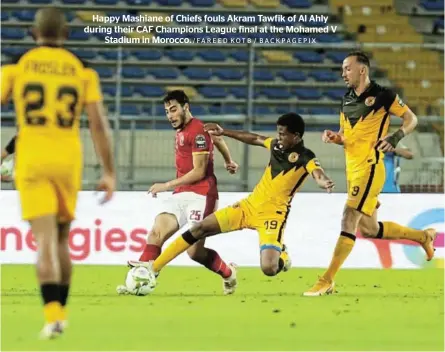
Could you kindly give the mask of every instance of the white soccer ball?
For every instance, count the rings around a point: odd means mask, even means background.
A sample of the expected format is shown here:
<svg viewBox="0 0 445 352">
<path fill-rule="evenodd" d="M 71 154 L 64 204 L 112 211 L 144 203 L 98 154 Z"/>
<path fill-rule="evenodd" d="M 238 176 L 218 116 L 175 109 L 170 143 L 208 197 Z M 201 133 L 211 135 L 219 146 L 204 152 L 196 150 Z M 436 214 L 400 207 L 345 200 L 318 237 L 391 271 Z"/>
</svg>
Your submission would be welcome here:
<svg viewBox="0 0 445 352">
<path fill-rule="evenodd" d="M 147 295 L 152 292 L 155 288 L 156 284 L 156 279 L 153 273 L 146 268 L 142 266 L 131 268 L 127 274 L 125 283 L 127 288 L 134 294 L 138 296 L 143 296 Z"/>
<path fill-rule="evenodd" d="M 14 163 L 13 159 L 9 159 L 11 160 L 6 160 L 1 164 L 0 168 L 0 172 L 1 176 L 3 176 L 12 177 L 14 172 Z"/>
</svg>

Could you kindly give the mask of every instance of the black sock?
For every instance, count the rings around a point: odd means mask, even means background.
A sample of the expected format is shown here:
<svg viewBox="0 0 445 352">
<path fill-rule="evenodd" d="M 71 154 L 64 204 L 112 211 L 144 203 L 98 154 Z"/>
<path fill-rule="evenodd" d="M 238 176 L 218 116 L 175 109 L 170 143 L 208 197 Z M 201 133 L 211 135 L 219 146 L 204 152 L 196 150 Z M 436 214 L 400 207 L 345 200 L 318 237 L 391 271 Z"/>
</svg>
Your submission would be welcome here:
<svg viewBox="0 0 445 352">
<path fill-rule="evenodd" d="M 193 236 L 190 230 L 189 230 L 182 234 L 183 239 L 190 245 L 192 245 L 197 242 L 200 241 L 194 237 Z"/>
<path fill-rule="evenodd" d="M 41 294 L 43 301 L 45 305 L 51 302 L 55 301 L 60 302 L 60 289 L 58 284 L 52 283 L 46 283 L 48 284 L 43 284 L 40 286 L 41 290 Z"/>
<path fill-rule="evenodd" d="M 284 261 L 280 256 L 278 264 L 278 269 L 277 274 L 281 272 L 283 270 L 284 266 Z"/>
<path fill-rule="evenodd" d="M 69 292 L 69 285 L 59 285 L 60 293 L 60 302 L 62 306 L 62 307 L 66 306 Z"/>
</svg>

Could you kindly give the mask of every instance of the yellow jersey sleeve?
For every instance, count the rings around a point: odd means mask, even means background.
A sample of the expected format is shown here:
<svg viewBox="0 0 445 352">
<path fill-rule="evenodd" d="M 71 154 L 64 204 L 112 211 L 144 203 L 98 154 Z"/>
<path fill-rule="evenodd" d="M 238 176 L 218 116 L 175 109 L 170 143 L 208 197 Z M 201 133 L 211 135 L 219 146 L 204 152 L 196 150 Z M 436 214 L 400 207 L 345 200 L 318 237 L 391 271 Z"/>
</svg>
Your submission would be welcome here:
<svg viewBox="0 0 445 352">
<path fill-rule="evenodd" d="M 85 103 L 91 103 L 98 102 L 102 101 L 102 94 L 100 86 L 99 76 L 95 70 L 88 68 L 86 70 L 85 68 L 86 80 Z"/>
<path fill-rule="evenodd" d="M 389 112 L 394 115 L 400 117 L 408 110 L 408 107 L 402 100 L 398 95 L 396 95 L 389 109 Z"/>
<path fill-rule="evenodd" d="M 16 73 L 16 65 L 6 65 L 1 67 L 1 104 L 6 104 L 12 92 L 13 88 L 14 81 Z"/>
<path fill-rule="evenodd" d="M 306 163 L 305 167 L 306 171 L 310 174 L 312 174 L 313 171 L 317 169 L 322 169 L 321 165 L 318 159 L 317 158 L 313 158 Z"/>
<path fill-rule="evenodd" d="M 271 148 L 271 144 L 273 140 L 273 138 L 267 138 L 264 142 L 264 146 L 268 149 L 270 150 Z"/>
<path fill-rule="evenodd" d="M 340 114 L 339 125 L 340 125 L 340 129 L 344 129 L 344 115 L 342 111 Z"/>
</svg>

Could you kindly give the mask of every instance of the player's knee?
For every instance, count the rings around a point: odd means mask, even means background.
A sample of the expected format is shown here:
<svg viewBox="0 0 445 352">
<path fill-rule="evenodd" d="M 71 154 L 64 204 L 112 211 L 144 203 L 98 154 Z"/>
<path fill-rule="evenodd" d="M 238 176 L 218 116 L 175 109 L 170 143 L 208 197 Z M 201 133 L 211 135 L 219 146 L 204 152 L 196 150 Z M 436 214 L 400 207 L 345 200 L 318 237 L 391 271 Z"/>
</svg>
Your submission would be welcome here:
<svg viewBox="0 0 445 352">
<path fill-rule="evenodd" d="M 273 276 L 277 275 L 279 270 L 278 259 L 271 256 L 263 256 L 261 259 L 261 269 L 265 275 L 269 276 Z"/>
<path fill-rule="evenodd" d="M 365 225 L 359 225 L 359 230 L 363 237 L 368 238 L 373 238 L 377 237 L 378 231 L 379 233 L 379 228 L 376 224 L 376 226 L 369 225 L 367 224 Z"/>
<path fill-rule="evenodd" d="M 204 238 L 207 232 L 205 225 L 201 222 L 195 224 L 191 227 L 190 231 L 193 237 L 197 239 L 201 239 Z"/>
<path fill-rule="evenodd" d="M 158 246 L 162 246 L 165 241 L 165 235 L 159 229 L 155 228 L 150 231 L 149 232 L 147 236 L 147 244 L 157 245 Z"/>
<path fill-rule="evenodd" d="M 263 273 L 267 276 L 274 276 L 278 274 L 278 263 L 273 263 L 269 262 L 271 263 L 263 263 L 261 267 Z"/>
<path fill-rule="evenodd" d="M 360 219 L 361 213 L 352 207 L 346 206 L 343 212 L 342 223 L 342 231 L 345 231 L 349 233 L 353 233 L 357 227 L 358 223 Z"/>
</svg>

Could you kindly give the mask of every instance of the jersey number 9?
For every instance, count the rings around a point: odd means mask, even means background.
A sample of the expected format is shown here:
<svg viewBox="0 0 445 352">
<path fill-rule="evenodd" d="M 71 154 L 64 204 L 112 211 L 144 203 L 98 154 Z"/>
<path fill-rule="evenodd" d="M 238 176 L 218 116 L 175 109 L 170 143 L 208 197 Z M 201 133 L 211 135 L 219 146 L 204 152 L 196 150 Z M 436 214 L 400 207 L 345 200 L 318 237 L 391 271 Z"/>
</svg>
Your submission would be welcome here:
<svg viewBox="0 0 445 352">
<path fill-rule="evenodd" d="M 79 99 L 78 92 L 75 87 L 69 86 L 60 86 L 57 92 L 57 99 L 55 108 L 56 110 L 56 122 L 59 127 L 64 128 L 71 128 L 74 124 L 76 116 L 76 109 Z M 45 107 L 45 94 L 44 87 L 38 83 L 32 83 L 24 86 L 23 97 L 25 104 L 25 121 L 27 125 L 36 125 L 41 126 L 46 125 L 48 118 L 41 115 L 37 115 L 37 112 Z"/>
</svg>

